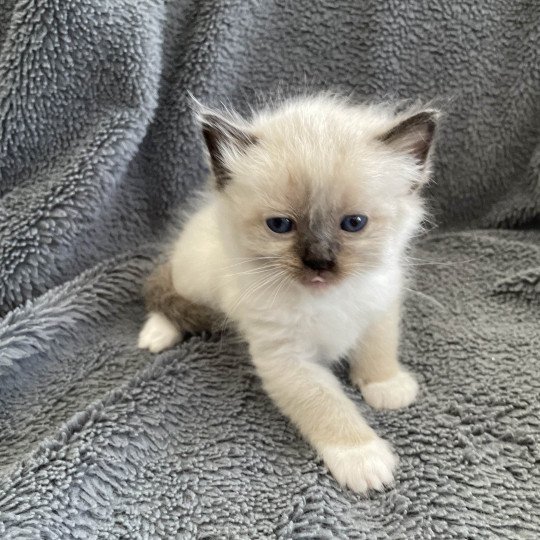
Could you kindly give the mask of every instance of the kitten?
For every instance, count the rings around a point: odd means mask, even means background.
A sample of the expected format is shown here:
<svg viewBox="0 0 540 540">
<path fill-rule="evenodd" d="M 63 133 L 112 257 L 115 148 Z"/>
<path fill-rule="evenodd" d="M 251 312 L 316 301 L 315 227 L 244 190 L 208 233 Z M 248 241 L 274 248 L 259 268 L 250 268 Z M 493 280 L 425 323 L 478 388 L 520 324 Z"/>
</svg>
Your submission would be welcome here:
<svg viewBox="0 0 540 540">
<path fill-rule="evenodd" d="M 429 179 L 429 159 L 438 113 L 430 109 L 398 114 L 384 106 L 354 106 L 341 99 L 324 95 L 287 101 L 276 108 L 256 113 L 250 121 L 201 107 L 199 117 L 212 166 L 214 187 L 203 206 L 188 220 L 175 245 L 170 261 L 155 272 L 148 282 L 146 294 L 150 315 L 140 334 L 139 347 L 158 352 L 176 343 L 186 333 L 211 327 L 221 315 L 233 322 L 248 342 L 253 363 L 267 393 L 312 444 L 339 483 L 360 492 L 391 484 L 397 460 L 390 446 L 370 428 L 328 367 L 330 362 L 349 355 L 352 382 L 360 388 L 366 402 L 376 408 L 394 409 L 408 405 L 417 397 L 417 382 L 398 362 L 398 349 L 404 249 L 422 221 L 423 209 L 419 188 Z"/>
</svg>

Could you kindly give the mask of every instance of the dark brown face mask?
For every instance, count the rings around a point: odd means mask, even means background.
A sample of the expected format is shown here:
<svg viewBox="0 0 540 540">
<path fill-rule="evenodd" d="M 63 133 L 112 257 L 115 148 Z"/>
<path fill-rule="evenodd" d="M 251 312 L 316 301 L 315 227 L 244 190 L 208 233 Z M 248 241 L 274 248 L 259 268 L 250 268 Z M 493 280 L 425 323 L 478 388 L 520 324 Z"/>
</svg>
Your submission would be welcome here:
<svg viewBox="0 0 540 540">
<path fill-rule="evenodd" d="M 339 250 L 339 241 L 333 237 L 334 235 L 333 231 L 329 231 L 329 227 L 321 220 L 317 220 L 308 226 L 299 225 L 297 232 L 296 252 L 305 267 L 317 271 L 321 270 L 328 271 L 334 270 L 337 262 L 337 254 Z"/>
</svg>

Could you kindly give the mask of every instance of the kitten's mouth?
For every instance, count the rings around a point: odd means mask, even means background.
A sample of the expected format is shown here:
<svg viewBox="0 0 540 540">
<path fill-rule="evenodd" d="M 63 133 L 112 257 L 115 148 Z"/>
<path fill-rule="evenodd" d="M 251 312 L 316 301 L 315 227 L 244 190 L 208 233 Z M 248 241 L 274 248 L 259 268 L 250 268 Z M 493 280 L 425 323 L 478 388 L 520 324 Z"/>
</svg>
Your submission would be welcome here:
<svg viewBox="0 0 540 540">
<path fill-rule="evenodd" d="M 313 275 L 313 273 L 305 277 L 305 284 L 310 288 L 318 290 L 322 290 L 327 288 L 329 286 L 332 279 L 332 275 L 331 272 L 325 271 L 316 271 Z"/>
</svg>

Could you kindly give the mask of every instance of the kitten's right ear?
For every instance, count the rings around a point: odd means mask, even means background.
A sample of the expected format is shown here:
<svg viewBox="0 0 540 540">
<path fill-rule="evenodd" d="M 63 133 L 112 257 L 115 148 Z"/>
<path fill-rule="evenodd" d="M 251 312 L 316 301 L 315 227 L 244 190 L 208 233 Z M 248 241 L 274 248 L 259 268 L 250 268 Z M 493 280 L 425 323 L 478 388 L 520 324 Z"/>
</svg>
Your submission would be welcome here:
<svg viewBox="0 0 540 540">
<path fill-rule="evenodd" d="M 226 153 L 244 152 L 247 147 L 257 142 L 257 138 L 238 122 L 217 112 L 198 104 L 197 111 L 197 116 L 202 128 L 204 138 L 209 154 L 212 168 L 215 178 L 217 189 L 223 189 L 230 180 L 230 172 L 226 164 Z"/>
</svg>

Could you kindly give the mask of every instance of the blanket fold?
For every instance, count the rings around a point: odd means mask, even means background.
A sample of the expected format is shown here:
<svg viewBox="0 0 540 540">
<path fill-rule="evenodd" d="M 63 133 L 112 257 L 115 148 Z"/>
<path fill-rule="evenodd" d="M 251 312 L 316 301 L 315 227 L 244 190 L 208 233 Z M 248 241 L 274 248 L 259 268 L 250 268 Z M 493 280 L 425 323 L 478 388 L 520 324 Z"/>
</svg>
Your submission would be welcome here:
<svg viewBox="0 0 540 540">
<path fill-rule="evenodd" d="M 382 538 L 537 538 L 540 534 L 540 330 L 539 326 L 540 274 L 540 193 L 539 4 L 531 0 L 366 2 L 203 0 L 6 0 L 0 12 L 0 538 Z M 262 99 L 331 88 L 361 99 L 435 99 L 444 103 L 445 118 L 439 135 L 433 184 L 428 189 L 429 206 L 439 227 L 421 238 L 409 262 L 413 277 L 404 306 L 402 361 L 419 376 L 421 392 L 418 402 L 401 412 L 376 412 L 344 381 L 347 391 L 379 434 L 392 443 L 400 457 L 395 488 L 361 497 L 339 488 L 309 447 L 263 392 L 250 364 L 246 346 L 233 335 L 197 336 L 158 356 L 136 349 L 136 335 L 144 317 L 140 287 L 176 220 L 177 213 L 204 184 L 206 172 L 201 138 L 191 113 L 189 93 L 210 105 L 229 104 L 244 112 Z"/>
</svg>

